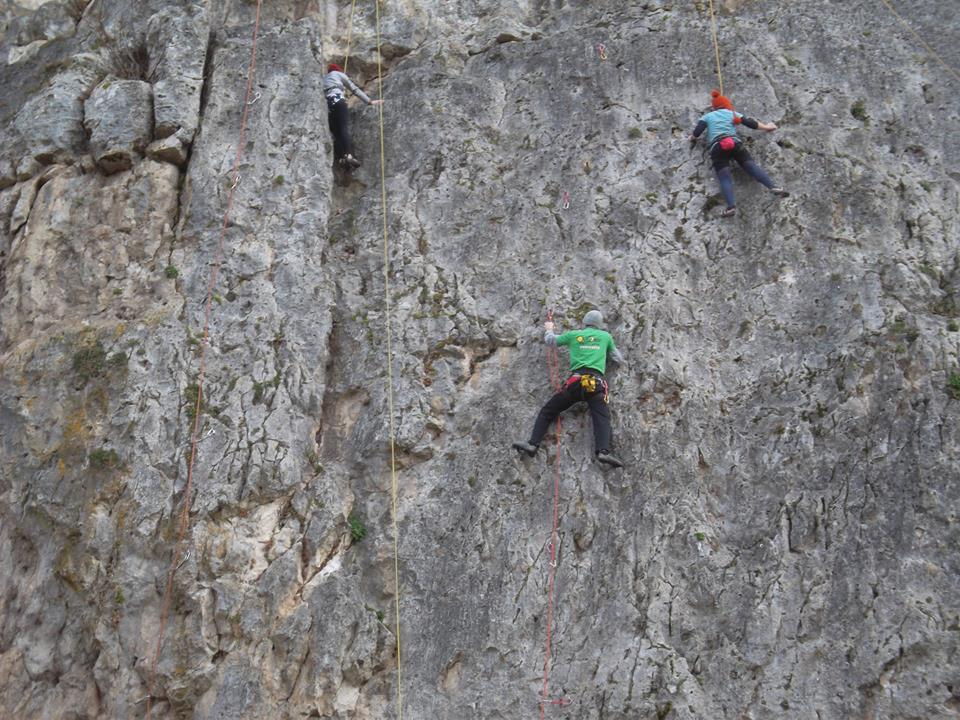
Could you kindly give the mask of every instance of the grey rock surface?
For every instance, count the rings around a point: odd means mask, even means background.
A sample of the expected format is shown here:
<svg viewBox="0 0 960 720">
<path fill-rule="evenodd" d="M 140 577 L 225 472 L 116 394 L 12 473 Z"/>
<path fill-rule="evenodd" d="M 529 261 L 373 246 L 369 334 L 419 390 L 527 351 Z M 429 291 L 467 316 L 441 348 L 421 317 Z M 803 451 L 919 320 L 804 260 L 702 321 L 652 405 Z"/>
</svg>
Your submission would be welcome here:
<svg viewBox="0 0 960 720">
<path fill-rule="evenodd" d="M 86 138 L 83 126 L 84 114 L 84 100 L 93 89 L 100 77 L 100 68 L 95 59 L 88 55 L 79 55 L 63 60 L 67 68 L 51 77 L 48 84 L 35 94 L 26 98 L 5 134 L 10 138 L 5 149 L 7 153 L 19 153 L 21 161 L 31 157 L 42 164 L 65 161 L 83 151 L 86 144 Z"/>
<path fill-rule="evenodd" d="M 197 127 L 209 31 L 205 11 L 202 6 L 193 5 L 185 7 L 175 6 L 164 9 L 152 16 L 147 23 L 146 43 L 150 54 L 154 59 L 154 96 L 155 130 L 157 138 L 165 138 L 175 133 L 188 145 L 193 139 Z"/>
<path fill-rule="evenodd" d="M 84 104 L 84 125 L 89 135 L 89 146 L 94 158 L 107 175 L 131 168 L 134 162 L 140 158 L 153 136 L 153 92 L 150 83 L 138 80 L 122 80 L 115 78 L 108 78 L 96 87 Z"/>
<path fill-rule="evenodd" d="M 234 172 L 256 3 L 95 0 L 70 36 L 47 41 L 31 61 L 2 66 L 0 196 L 0 717 L 142 717 L 187 477 L 208 286 L 216 265 L 190 518 L 154 687 L 153 718 L 395 718 L 399 649 L 406 719 L 538 717 L 543 679 L 553 482 L 560 467 L 559 537 L 549 690 L 547 717 L 569 720 L 733 718 L 956 718 L 960 712 L 960 504 L 960 287 L 957 87 L 876 2 L 717 3 L 725 88 L 742 111 L 781 126 L 774 134 L 742 132 L 753 156 L 793 193 L 779 201 L 735 171 L 739 216 L 724 222 L 708 157 L 685 140 L 716 82 L 707 3 L 538 1 L 381 3 L 389 289 L 384 281 L 378 109 L 352 105 L 354 138 L 363 166 L 349 178 L 334 172 L 321 83 L 326 63 L 346 54 L 350 3 L 282 0 L 265 4 L 238 180 Z M 541 324 L 551 306 L 563 328 L 574 328 L 589 308 L 600 307 L 627 363 L 610 372 L 615 449 L 629 467 L 610 472 L 593 461 L 589 417 L 575 410 L 534 459 L 511 452 L 550 393 Z M 921 0 L 897 7 L 948 63 L 960 68 L 957 21 L 952 3 Z M 348 70 L 370 95 L 377 95 L 375 8 L 359 5 L 354 16 Z M 107 97 L 111 56 L 103 38 L 143 52 L 149 76 L 121 82 L 135 92 Z M 95 164 L 101 142 L 82 130 L 108 117 L 131 163 L 107 176 Z M 390 428 L 396 436 L 399 589 L 394 578 Z"/>
<path fill-rule="evenodd" d="M 76 11 L 69 2 L 51 1 L 41 5 L 32 13 L 16 17 L 10 24 L 7 30 L 11 39 L 15 44 L 23 46 L 38 41 L 50 40 L 71 35 L 74 31 L 77 23 L 76 10 L 80 10 L 80 4 L 75 5 Z"/>
<path fill-rule="evenodd" d="M 153 159 L 174 164 L 181 167 L 185 164 L 188 158 L 187 150 L 176 136 L 169 136 L 151 143 L 146 149 L 146 154 Z"/>
</svg>

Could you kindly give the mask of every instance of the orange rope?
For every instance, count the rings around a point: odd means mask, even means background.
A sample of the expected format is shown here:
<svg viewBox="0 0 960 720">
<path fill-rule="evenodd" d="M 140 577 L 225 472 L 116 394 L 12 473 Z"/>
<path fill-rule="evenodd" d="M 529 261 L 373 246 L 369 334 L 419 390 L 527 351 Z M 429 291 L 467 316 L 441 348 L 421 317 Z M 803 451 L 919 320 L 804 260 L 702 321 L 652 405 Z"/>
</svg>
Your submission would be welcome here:
<svg viewBox="0 0 960 720">
<path fill-rule="evenodd" d="M 256 13 L 248 73 L 236 153 L 231 173 L 233 180 L 228 195 L 214 260 L 207 288 L 203 334 L 200 349 L 196 402 L 194 408 L 194 418 L 186 483 L 179 517 L 178 532 L 163 599 L 157 639 L 151 663 L 145 717 L 150 718 L 157 669 L 172 601 L 174 578 L 183 553 L 183 543 L 188 532 L 194 470 L 201 423 L 203 389 L 206 365 L 206 351 L 209 344 L 209 329 L 214 291 L 223 257 L 226 232 L 237 186 L 240 180 L 239 169 L 243 154 L 245 134 L 251 100 L 253 80 L 256 66 L 256 57 L 260 23 L 262 0 L 257 0 Z"/>
<path fill-rule="evenodd" d="M 709 0 L 709 7 L 711 23 L 711 32 L 715 51 L 716 69 L 720 93 L 723 94 L 723 82 L 721 70 L 721 65 L 716 22 L 713 4 L 713 0 Z"/>
</svg>

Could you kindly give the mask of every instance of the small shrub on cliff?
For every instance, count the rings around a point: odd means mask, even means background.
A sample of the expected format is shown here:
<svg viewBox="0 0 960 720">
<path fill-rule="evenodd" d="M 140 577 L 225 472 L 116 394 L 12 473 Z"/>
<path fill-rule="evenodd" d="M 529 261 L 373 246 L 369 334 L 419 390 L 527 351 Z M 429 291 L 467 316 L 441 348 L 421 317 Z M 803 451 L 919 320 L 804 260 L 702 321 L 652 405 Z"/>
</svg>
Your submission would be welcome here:
<svg viewBox="0 0 960 720">
<path fill-rule="evenodd" d="M 866 111 L 865 103 L 862 99 L 856 101 L 852 106 L 850 111 L 852 116 L 859 121 L 866 123 L 869 118 Z"/>
<path fill-rule="evenodd" d="M 72 358 L 72 367 L 76 380 L 74 387 L 78 390 L 86 386 L 91 380 L 108 376 L 116 379 L 125 376 L 127 366 L 129 358 L 124 352 L 118 352 L 108 356 L 106 351 L 101 341 L 97 340 L 91 343 L 88 339 L 82 339 Z"/>
<path fill-rule="evenodd" d="M 947 293 L 944 297 L 939 299 L 932 303 L 931 308 L 931 312 L 938 315 L 949 317 L 955 317 L 960 316 L 960 308 L 953 293 Z"/>
<path fill-rule="evenodd" d="M 348 522 L 351 538 L 354 542 L 358 542 L 364 539 L 367 533 L 367 530 L 360 519 L 356 515 L 352 514 L 348 517 Z"/>
<path fill-rule="evenodd" d="M 947 391 L 949 396 L 954 399 L 960 399 L 960 374 L 956 373 L 951 373 L 948 379 L 947 386 Z"/>
<path fill-rule="evenodd" d="M 154 80 L 155 68 L 151 67 L 148 50 L 145 45 L 140 44 L 131 46 L 121 46 L 111 45 L 108 52 L 108 61 L 112 74 L 120 79 L 139 80 L 150 82 Z"/>
<path fill-rule="evenodd" d="M 72 367 L 81 386 L 85 385 L 90 379 L 102 375 L 105 368 L 107 356 L 102 344 L 99 340 L 92 344 L 82 347 L 75 352 L 72 361 Z"/>
<path fill-rule="evenodd" d="M 184 403 L 187 416 L 192 423 L 195 419 L 197 411 L 198 402 L 199 386 L 197 383 L 190 383 L 184 390 Z M 204 412 L 204 398 L 200 398 L 200 412 Z"/>
<path fill-rule="evenodd" d="M 99 470 L 105 470 L 114 469 L 120 466 L 120 459 L 116 452 L 112 449 L 97 449 L 89 452 L 89 460 L 91 468 Z"/>
<path fill-rule="evenodd" d="M 91 0 L 66 0 L 64 6 L 67 12 L 74 21 L 79 21 L 83 16 L 85 10 Z"/>
</svg>

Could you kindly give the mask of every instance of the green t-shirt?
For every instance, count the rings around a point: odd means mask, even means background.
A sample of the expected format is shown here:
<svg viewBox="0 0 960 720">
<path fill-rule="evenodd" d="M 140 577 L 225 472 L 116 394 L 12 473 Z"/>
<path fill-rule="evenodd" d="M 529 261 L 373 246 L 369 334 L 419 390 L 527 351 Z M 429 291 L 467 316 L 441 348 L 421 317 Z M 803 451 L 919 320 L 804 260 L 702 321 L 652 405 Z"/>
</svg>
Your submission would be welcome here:
<svg viewBox="0 0 960 720">
<path fill-rule="evenodd" d="M 570 355 L 570 366 L 571 372 L 585 368 L 594 369 L 601 373 L 605 373 L 607 354 L 615 351 L 615 344 L 610 334 L 605 331 L 591 327 L 587 327 L 580 330 L 566 332 L 556 336 L 556 342 L 558 346 L 568 346 Z"/>
</svg>

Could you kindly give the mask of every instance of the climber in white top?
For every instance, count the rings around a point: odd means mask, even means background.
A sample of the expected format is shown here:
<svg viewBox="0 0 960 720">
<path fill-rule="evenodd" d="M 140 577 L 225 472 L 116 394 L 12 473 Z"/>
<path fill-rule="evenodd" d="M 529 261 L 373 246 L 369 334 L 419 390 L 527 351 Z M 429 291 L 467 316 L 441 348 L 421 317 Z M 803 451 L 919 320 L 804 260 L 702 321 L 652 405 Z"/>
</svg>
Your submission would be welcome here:
<svg viewBox="0 0 960 720">
<path fill-rule="evenodd" d="M 349 126 L 349 110 L 346 103 L 345 90 L 348 89 L 368 105 L 380 105 L 383 100 L 372 100 L 345 74 L 340 66 L 331 62 L 328 66 L 328 74 L 324 77 L 322 85 L 328 108 L 328 123 L 334 139 L 335 162 L 349 169 L 359 167 L 360 163 L 354 156 Z"/>
</svg>

